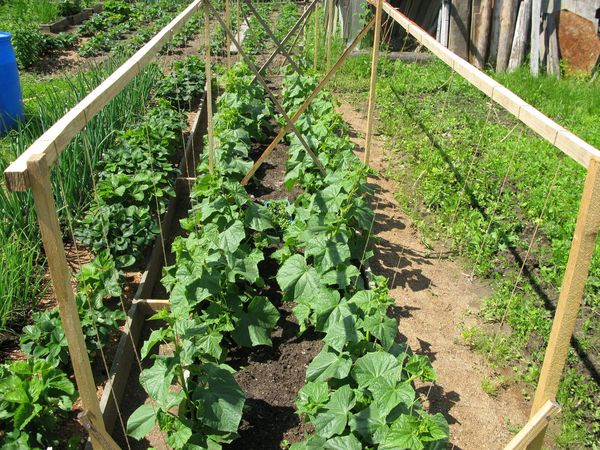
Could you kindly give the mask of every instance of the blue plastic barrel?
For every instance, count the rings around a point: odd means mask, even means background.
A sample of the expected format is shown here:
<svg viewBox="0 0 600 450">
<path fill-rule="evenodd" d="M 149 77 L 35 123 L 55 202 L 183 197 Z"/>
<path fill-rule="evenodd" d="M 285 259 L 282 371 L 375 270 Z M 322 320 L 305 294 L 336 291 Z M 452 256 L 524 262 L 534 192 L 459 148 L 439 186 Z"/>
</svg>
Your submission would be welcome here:
<svg viewBox="0 0 600 450">
<path fill-rule="evenodd" d="M 0 135 L 14 127 L 18 121 L 24 116 L 22 96 L 17 65 L 15 54 L 11 42 L 12 36 L 9 32 L 0 32 Z"/>
</svg>

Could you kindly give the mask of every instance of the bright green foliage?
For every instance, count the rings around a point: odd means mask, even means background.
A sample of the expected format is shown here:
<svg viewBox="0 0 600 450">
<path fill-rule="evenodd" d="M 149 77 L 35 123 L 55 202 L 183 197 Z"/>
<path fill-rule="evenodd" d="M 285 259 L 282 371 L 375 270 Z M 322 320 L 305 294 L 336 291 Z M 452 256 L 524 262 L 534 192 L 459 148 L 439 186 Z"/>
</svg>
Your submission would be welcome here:
<svg viewBox="0 0 600 450">
<path fill-rule="evenodd" d="M 21 449 L 46 448 L 60 443 L 60 435 L 59 420 L 63 419 L 70 410 L 75 397 L 75 387 L 63 372 L 53 367 L 51 363 L 41 360 L 30 359 L 26 361 L 16 361 L 9 364 L 0 365 L 0 428 L 7 433 L 3 437 L 3 449 Z"/>
<path fill-rule="evenodd" d="M 422 449 L 444 448 L 448 435 L 448 426 L 442 415 L 429 416 L 418 402 L 412 384 L 413 380 L 434 381 L 435 375 L 427 358 L 412 354 L 406 346 L 395 343 L 398 332 L 397 320 L 387 316 L 387 308 L 394 303 L 388 293 L 385 277 L 375 277 L 375 289 L 366 290 L 360 270 L 371 255 L 368 250 L 373 214 L 366 197 L 369 193 L 366 183 L 367 170 L 353 153 L 353 146 L 347 138 L 339 137 L 345 128 L 328 95 L 321 93 L 299 120 L 297 125 L 329 173 L 323 177 L 296 138 L 290 134 L 290 159 L 287 166 L 286 183 L 288 187 L 300 185 L 304 190 L 293 205 L 294 223 L 287 227 L 283 236 L 284 246 L 273 255 L 283 262 L 277 274 L 277 280 L 284 293 L 284 299 L 295 301 L 294 311 L 303 332 L 310 325 L 323 334 L 324 347 L 307 368 L 307 383 L 298 394 L 297 411 L 313 424 L 315 433 L 304 442 L 291 447 L 295 450 L 313 448 L 360 448 L 364 447 Z M 292 74 L 284 80 L 284 107 L 293 114 L 316 84 L 315 78 Z"/>
<path fill-rule="evenodd" d="M 77 292 L 76 301 L 90 358 L 107 344 L 110 333 L 118 328 L 120 322 L 125 319 L 124 311 L 110 309 L 105 302 L 110 299 L 121 295 L 120 279 L 122 274 L 115 269 L 114 263 L 106 253 L 99 255 L 89 263 L 82 266 L 77 276 Z M 70 361 L 66 338 L 57 307 L 51 310 L 33 313 L 33 323 L 24 327 L 20 342 L 23 352 L 32 358 L 44 360 L 61 369 L 68 369 Z"/>
<path fill-rule="evenodd" d="M 183 59 L 176 61 L 173 65 L 170 76 L 165 77 L 159 84 L 157 91 L 157 96 L 163 98 L 169 102 L 173 108 L 180 110 L 190 110 L 193 104 L 199 100 L 204 91 L 205 81 L 205 63 L 193 54 Z"/>
</svg>

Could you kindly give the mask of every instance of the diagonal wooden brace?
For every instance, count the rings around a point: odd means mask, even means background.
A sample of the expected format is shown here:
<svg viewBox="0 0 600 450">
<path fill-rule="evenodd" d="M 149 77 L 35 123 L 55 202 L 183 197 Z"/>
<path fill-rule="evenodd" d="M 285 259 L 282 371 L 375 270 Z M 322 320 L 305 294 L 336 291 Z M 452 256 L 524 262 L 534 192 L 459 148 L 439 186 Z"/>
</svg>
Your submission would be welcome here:
<svg viewBox="0 0 600 450">
<path fill-rule="evenodd" d="M 255 163 L 249 172 L 242 181 L 242 185 L 246 185 L 250 179 L 281 140 L 318 94 L 361 40 L 373 25 L 375 21 L 374 16 L 365 26 L 331 68 L 325 76 L 290 119 L 284 128 L 279 133 Z"/>
<path fill-rule="evenodd" d="M 276 51 L 283 55 L 286 59 L 292 66 L 296 72 L 301 72 L 298 66 L 293 60 L 290 55 L 285 49 L 274 34 L 268 25 L 260 15 L 253 5 L 251 0 L 244 0 L 250 11 L 255 17 L 276 46 Z"/>
<path fill-rule="evenodd" d="M 319 0 L 314 0 L 304 12 L 288 33 L 281 42 L 282 48 L 290 38 L 298 31 L 300 31 L 300 28 L 306 25 L 308 17 L 315 8 Z M 258 71 L 262 74 L 271 63 L 277 54 L 277 50 L 273 51 Z M 253 83 L 256 79 L 256 76 L 252 81 Z"/>
<path fill-rule="evenodd" d="M 213 13 L 238 50 L 239 53 L 255 76 L 259 81 L 272 101 L 278 111 L 283 117 L 287 124 L 291 121 L 284 109 L 281 105 L 252 61 L 244 51 L 230 29 L 229 29 L 209 2 L 208 3 L 212 9 Z M 296 128 L 292 123 L 291 129 L 295 134 L 323 176 L 327 175 L 326 171 L 321 162 L 311 149 L 301 133 Z"/>
</svg>

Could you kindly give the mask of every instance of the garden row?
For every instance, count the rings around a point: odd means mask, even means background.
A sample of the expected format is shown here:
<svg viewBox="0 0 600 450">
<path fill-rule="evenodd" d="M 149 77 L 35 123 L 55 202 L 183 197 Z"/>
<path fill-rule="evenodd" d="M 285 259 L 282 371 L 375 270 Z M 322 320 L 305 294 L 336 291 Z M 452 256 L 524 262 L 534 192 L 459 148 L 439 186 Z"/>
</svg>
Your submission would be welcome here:
<svg viewBox="0 0 600 450">
<path fill-rule="evenodd" d="M 489 357 L 493 366 L 510 367 L 512 371 L 501 371 L 483 382 L 482 388 L 492 396 L 513 380 L 537 383 L 559 289 L 562 281 L 577 217 L 585 172 L 579 165 L 542 140 L 531 136 L 527 129 L 499 110 L 482 95 L 439 61 L 424 65 L 402 63 L 381 59 L 378 101 L 381 132 L 389 138 L 393 159 L 403 162 L 389 167 L 388 175 L 400 184 L 396 197 L 424 233 L 425 242 L 442 238 L 456 253 L 468 257 L 471 273 L 494 279 L 495 293 L 482 304 L 481 317 L 484 322 L 504 324 L 503 329 L 470 327 L 463 332 L 466 342 Z M 563 408 L 560 430 L 554 438 L 559 445 L 589 447 L 600 438 L 599 413 L 598 355 L 600 306 L 600 251 L 598 246 L 593 262 L 567 368 L 557 399 Z M 533 78 L 524 70 L 512 74 L 496 75 L 502 83 L 542 111 L 596 146 L 600 144 L 598 129 L 592 125 L 600 111 L 597 80 Z M 351 100 L 367 100 L 368 85 L 363 73 L 369 64 L 368 58 L 351 59 L 334 82 L 338 91 Z"/>
<path fill-rule="evenodd" d="M 214 121 L 215 143 L 215 172 L 209 173 L 206 153 L 198 169 L 199 175 L 191 190 L 191 209 L 181 225 L 188 232 L 174 241 L 175 264 L 165 270 L 163 283 L 170 294 L 170 308 L 154 315 L 168 325 L 154 330 L 141 349 L 144 358 L 161 342 L 173 350 L 171 354 L 152 355 L 153 365 L 141 373 L 140 381 L 153 403 L 140 406 L 128 420 L 128 431 L 134 438 L 143 438 L 158 424 L 171 448 L 212 447 L 235 440 L 243 412 L 245 396 L 234 377 L 234 370 L 226 362 L 229 349 L 272 345 L 270 336 L 280 317 L 277 307 L 265 294 L 267 286 L 283 291 L 283 300 L 295 304 L 293 311 L 303 333 L 310 327 L 321 335 L 325 346 L 308 366 L 305 385 L 298 394 L 297 412 L 313 424 L 315 432 L 292 448 L 362 448 L 367 445 L 382 448 L 441 448 L 447 440 L 448 427 L 442 415 L 429 416 L 421 407 L 412 384 L 414 380 L 432 381 L 435 377 L 429 361 L 396 341 L 399 323 L 386 314 L 391 303 L 385 277 L 376 277 L 375 289 L 369 290 L 363 267 L 371 254 L 368 248 L 373 217 L 367 198 L 366 176 L 368 171 L 354 154 L 343 123 L 328 94 L 320 94 L 296 124 L 329 173 L 323 177 L 295 136 L 288 135 L 289 157 L 285 178 L 286 188 L 301 188 L 303 192 L 293 203 L 282 209 L 282 202 L 265 204 L 254 201 L 239 182 L 254 164 L 248 155 L 253 144 L 264 144 L 272 126 L 273 112 L 265 103 L 265 91 L 249 82 L 253 77 L 247 68 L 238 64 L 226 74 L 224 94 L 219 97 Z M 291 75 L 284 82 L 284 107 L 292 114 L 317 83 L 316 77 Z M 262 272 L 260 261 L 273 260 L 278 267 L 275 279 Z"/>
<path fill-rule="evenodd" d="M 12 42 L 19 66 L 26 69 L 30 67 L 43 57 L 57 51 L 66 50 L 76 50 L 81 57 L 98 56 L 106 52 L 129 55 L 138 49 L 168 23 L 179 10 L 189 4 L 184 0 L 159 0 L 150 4 L 144 1 L 139 1 L 132 3 L 121 0 L 106 0 L 103 5 L 103 10 L 86 21 L 75 32 L 63 32 L 56 34 L 48 34 L 40 31 L 38 22 L 32 19 L 30 10 L 26 9 L 3 15 L 0 9 L 0 29 L 11 32 L 13 36 Z M 201 21 L 199 17 L 194 17 L 174 36 L 173 41 L 163 50 L 167 52 L 182 47 L 198 33 Z"/>
<path fill-rule="evenodd" d="M 175 63 L 171 74 L 162 77 L 154 86 L 152 103 L 137 125 L 119 133 L 115 143 L 103 153 L 90 209 L 80 221 L 67 215 L 67 229 L 96 255 L 89 263 L 81 265 L 77 274 L 77 302 L 90 359 L 105 361 L 112 356 L 106 354 L 107 344 L 125 317 L 123 268 L 140 261 L 144 252 L 158 234 L 158 224 L 169 197 L 174 194 L 174 185 L 177 172 L 176 157 L 181 156 L 186 120 L 184 112 L 196 104 L 204 90 L 204 64 L 196 57 L 192 56 Z M 67 344 L 57 308 L 32 314 L 33 324 L 24 327 L 20 345 L 26 359 L 0 366 L 2 377 L 0 384 L 0 419 L 3 448 L 45 448 L 78 441 L 81 436 L 65 437 L 60 425 L 68 415 L 77 396 L 68 376 L 71 370 Z M 161 71 L 154 66 L 147 70 Z"/>
</svg>

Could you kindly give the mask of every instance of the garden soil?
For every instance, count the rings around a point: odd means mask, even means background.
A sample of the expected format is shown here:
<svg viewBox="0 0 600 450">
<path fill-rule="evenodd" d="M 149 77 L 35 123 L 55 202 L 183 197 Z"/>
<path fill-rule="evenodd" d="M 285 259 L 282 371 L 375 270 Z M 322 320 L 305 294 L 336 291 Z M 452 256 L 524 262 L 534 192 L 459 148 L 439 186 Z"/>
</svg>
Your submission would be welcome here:
<svg viewBox="0 0 600 450">
<path fill-rule="evenodd" d="M 372 233 L 376 236 L 371 264 L 373 273 L 387 276 L 391 281 L 391 294 L 396 301 L 395 313 L 399 321 L 399 332 L 415 352 L 429 357 L 437 374 L 437 383 L 418 386 L 418 391 L 430 413 L 443 413 L 450 425 L 451 449 L 502 449 L 514 435 L 508 429 L 522 426 L 527 420 L 530 406 L 523 396 L 522 387 L 515 385 L 499 389 L 493 398 L 482 390 L 482 381 L 495 375 L 486 363 L 483 356 L 475 353 L 466 346 L 460 333 L 467 327 L 480 324 L 476 316 L 482 301 L 491 294 L 491 288 L 485 283 L 466 274 L 460 262 L 449 257 L 443 246 L 439 242 L 428 248 L 423 244 L 419 233 L 408 217 L 399 207 L 394 195 L 399 189 L 396 183 L 382 175 L 392 162 L 381 138 L 374 136 L 370 165 L 380 173 L 369 178 L 369 184 L 375 190 L 371 202 L 376 215 Z M 357 111 L 348 103 L 342 101 L 339 111 L 350 126 L 352 139 L 359 146 L 358 153 L 363 158 L 364 136 L 366 132 L 366 113 Z"/>
</svg>

